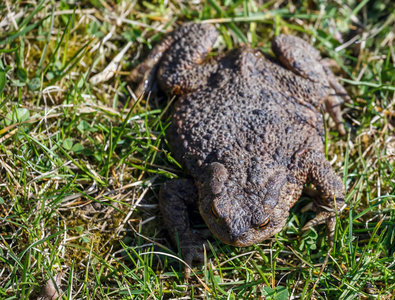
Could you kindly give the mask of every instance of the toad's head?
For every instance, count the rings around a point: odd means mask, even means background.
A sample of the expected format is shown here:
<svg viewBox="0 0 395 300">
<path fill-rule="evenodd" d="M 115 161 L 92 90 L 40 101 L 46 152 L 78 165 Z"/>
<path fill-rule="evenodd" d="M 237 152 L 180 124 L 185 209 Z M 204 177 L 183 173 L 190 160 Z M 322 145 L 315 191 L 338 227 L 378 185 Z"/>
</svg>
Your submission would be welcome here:
<svg viewBox="0 0 395 300">
<path fill-rule="evenodd" d="M 204 171 L 204 175 L 198 180 L 197 184 L 199 191 L 199 209 L 202 216 L 211 231 L 217 238 L 225 243 L 235 246 L 248 246 L 262 241 L 281 231 L 289 214 L 290 202 L 293 196 L 287 178 L 287 174 L 282 170 L 267 170 L 261 171 L 260 167 L 255 165 L 244 174 L 237 172 L 237 179 L 234 175 L 234 168 L 218 162 L 212 162 Z"/>
</svg>

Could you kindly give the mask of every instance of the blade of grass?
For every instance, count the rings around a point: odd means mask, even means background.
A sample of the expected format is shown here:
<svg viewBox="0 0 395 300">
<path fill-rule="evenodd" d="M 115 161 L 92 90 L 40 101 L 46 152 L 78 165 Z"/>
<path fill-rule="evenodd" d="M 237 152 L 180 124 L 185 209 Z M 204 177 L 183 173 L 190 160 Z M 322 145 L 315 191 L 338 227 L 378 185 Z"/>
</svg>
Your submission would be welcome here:
<svg viewBox="0 0 395 300">
<path fill-rule="evenodd" d="M 4 40 L 0 41 L 0 46 L 3 45 L 5 45 L 17 38 L 29 32 L 42 24 L 46 19 L 50 17 L 51 16 L 48 16 L 43 19 L 38 21 L 38 22 L 28 26 L 16 33 L 10 36 L 5 38 Z"/>
<path fill-rule="evenodd" d="M 91 38 L 90 40 L 79 49 L 60 71 L 61 74 L 56 77 L 49 82 L 44 84 L 46 85 L 44 86 L 50 86 L 64 77 L 77 65 L 84 56 L 89 46 L 95 38 Z M 75 61 L 69 68 L 69 66 L 75 59 Z"/>
</svg>

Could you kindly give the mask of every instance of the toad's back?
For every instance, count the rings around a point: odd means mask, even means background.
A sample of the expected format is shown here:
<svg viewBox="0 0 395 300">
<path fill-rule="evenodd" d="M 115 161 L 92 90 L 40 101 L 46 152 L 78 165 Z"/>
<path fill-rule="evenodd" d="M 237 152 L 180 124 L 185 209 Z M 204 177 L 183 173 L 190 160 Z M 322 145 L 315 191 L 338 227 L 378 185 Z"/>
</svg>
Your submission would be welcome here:
<svg viewBox="0 0 395 300">
<path fill-rule="evenodd" d="M 323 94 L 321 86 L 300 77 L 295 77 L 295 74 L 265 57 L 259 52 L 248 47 L 244 47 L 230 53 L 226 56 L 212 61 L 217 67 L 206 86 L 201 89 L 182 96 L 176 102 L 174 108 L 173 119 L 178 121 L 172 123 L 169 134 L 176 157 L 181 161 L 185 160 L 187 167 L 194 176 L 199 176 L 201 168 L 215 161 L 221 162 L 234 170 L 233 174 L 240 176 L 240 170 L 262 161 L 265 167 L 271 168 L 275 165 L 289 166 L 293 154 L 302 148 L 314 146 L 322 147 L 322 139 L 323 134 L 322 117 L 313 105 L 298 99 L 316 98 L 319 93 Z"/>
</svg>

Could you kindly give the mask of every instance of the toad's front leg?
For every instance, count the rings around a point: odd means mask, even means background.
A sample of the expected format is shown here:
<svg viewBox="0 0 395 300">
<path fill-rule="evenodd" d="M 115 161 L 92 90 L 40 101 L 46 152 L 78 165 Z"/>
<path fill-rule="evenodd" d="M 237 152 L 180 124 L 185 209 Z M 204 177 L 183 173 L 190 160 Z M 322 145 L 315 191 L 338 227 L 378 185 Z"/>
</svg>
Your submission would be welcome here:
<svg viewBox="0 0 395 300">
<path fill-rule="evenodd" d="M 204 259 L 203 245 L 206 241 L 202 236 L 192 231 L 189 220 L 189 212 L 188 208 L 192 206 L 197 206 L 198 198 L 198 192 L 196 186 L 191 180 L 185 179 L 176 179 L 167 182 L 162 185 L 159 196 L 159 203 L 163 218 L 166 226 L 174 243 L 179 242 L 181 253 L 184 261 L 189 265 L 185 267 L 185 277 L 187 280 L 190 276 L 190 267 L 193 260 L 203 261 Z"/>
<path fill-rule="evenodd" d="M 293 167 L 290 167 L 294 177 L 298 180 L 300 185 L 303 185 L 305 182 L 314 184 L 319 196 L 320 197 L 315 198 L 312 204 L 307 206 L 302 212 L 309 209 L 316 212 L 316 217 L 308 222 L 303 228 L 302 230 L 306 230 L 318 224 L 327 223 L 328 231 L 329 246 L 333 245 L 335 227 L 336 225 L 336 214 L 341 212 L 341 211 L 345 206 L 345 192 L 344 185 L 340 177 L 335 172 L 330 164 L 325 157 L 323 153 L 312 149 L 300 149 L 294 156 Z"/>
</svg>

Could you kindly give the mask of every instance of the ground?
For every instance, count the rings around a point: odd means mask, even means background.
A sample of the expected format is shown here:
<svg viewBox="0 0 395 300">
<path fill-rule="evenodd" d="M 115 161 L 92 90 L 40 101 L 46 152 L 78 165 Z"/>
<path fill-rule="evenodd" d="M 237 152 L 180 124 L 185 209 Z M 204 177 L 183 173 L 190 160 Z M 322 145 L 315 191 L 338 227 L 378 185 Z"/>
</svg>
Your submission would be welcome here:
<svg viewBox="0 0 395 300">
<path fill-rule="evenodd" d="M 92 1 L 4 0 L 0 5 L 0 299 L 35 299 L 49 281 L 58 280 L 63 299 L 288 299 L 393 299 L 395 295 L 395 244 L 394 165 L 395 155 L 394 116 L 395 67 L 394 38 L 395 14 L 390 1 L 260 1 L 256 0 L 162 1 Z M 342 107 L 348 135 L 340 137 L 327 115 L 326 155 L 346 185 L 348 206 L 338 218 L 334 249 L 329 248 L 324 225 L 303 233 L 300 229 L 314 214 L 301 214 L 299 209 L 312 199 L 304 195 L 294 208 L 284 230 L 271 239 L 247 248 L 230 247 L 212 239 L 205 264 L 197 264 L 190 280 L 184 281 L 182 264 L 162 225 L 157 203 L 159 187 L 166 179 L 186 176 L 184 172 L 169 150 L 164 130 L 169 124 L 167 112 L 171 99 L 164 94 L 143 98 L 134 93 L 136 87 L 128 82 L 128 74 L 147 54 L 166 32 L 187 21 L 215 23 L 221 34 L 212 55 L 234 48 L 243 43 L 248 43 L 270 55 L 271 37 L 281 33 L 295 34 L 311 42 L 324 56 L 333 60 L 336 73 L 353 99 Z M 197 218 L 195 226 L 200 228 L 203 224 Z"/>
</svg>

